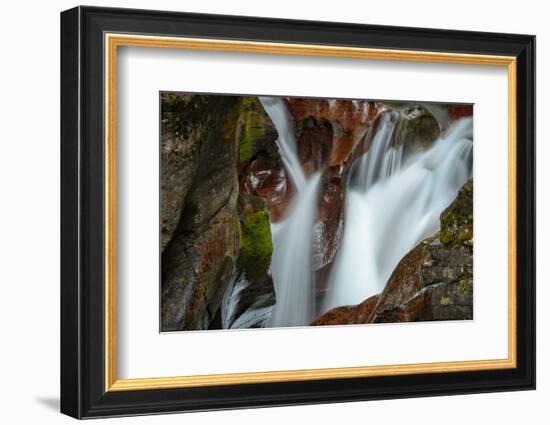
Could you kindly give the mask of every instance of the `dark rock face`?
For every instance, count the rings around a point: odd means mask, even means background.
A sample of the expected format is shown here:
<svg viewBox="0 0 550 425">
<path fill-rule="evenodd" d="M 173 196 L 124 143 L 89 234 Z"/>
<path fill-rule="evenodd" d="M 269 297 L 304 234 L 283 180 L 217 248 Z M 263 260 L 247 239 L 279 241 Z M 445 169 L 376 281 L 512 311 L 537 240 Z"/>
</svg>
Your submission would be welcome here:
<svg viewBox="0 0 550 425">
<path fill-rule="evenodd" d="M 398 322 L 439 320 L 471 320 L 473 316 L 473 184 L 471 179 L 462 187 L 454 201 L 441 215 L 441 230 L 433 236 L 424 240 L 404 257 L 393 272 L 381 294 L 368 299 L 358 306 L 339 307 L 328 312 L 316 320 L 313 324 L 336 324 Z M 366 304 L 370 311 L 365 315 Z"/>
<path fill-rule="evenodd" d="M 188 187 L 186 195 L 182 201 L 178 224 L 162 255 L 162 330 L 177 330 L 206 329 L 219 308 L 225 287 L 233 271 L 235 259 L 239 250 L 240 238 L 237 211 L 238 181 L 235 163 L 237 152 L 235 133 L 239 103 L 239 97 L 208 97 L 206 101 L 193 95 L 183 109 L 196 111 L 197 122 L 191 116 L 186 123 L 190 133 L 198 134 L 196 138 L 186 139 L 191 146 L 186 146 L 187 150 L 198 150 L 194 173 L 189 180 L 190 174 L 175 173 L 182 181 L 178 185 Z M 173 178 L 168 171 L 164 170 L 169 179 Z M 161 202 L 163 207 L 167 201 L 163 198 Z M 204 116 L 211 118 L 204 121 Z"/>
<path fill-rule="evenodd" d="M 253 161 L 263 161 L 273 168 L 280 167 L 280 160 L 275 143 L 277 133 L 256 97 L 181 95 L 163 95 L 161 202 L 162 294 L 162 327 L 163 331 L 219 328 L 221 320 L 220 308 L 225 294 L 233 289 L 235 281 L 245 282 L 246 289 L 241 291 L 234 313 L 238 315 L 262 299 L 265 306 L 274 302 L 273 284 L 267 272 L 270 263 L 272 246 L 269 222 L 269 208 L 263 198 L 254 193 L 248 193 L 243 183 Z"/>
<path fill-rule="evenodd" d="M 196 168 L 200 149 L 208 134 L 208 130 L 217 118 L 208 110 L 213 101 L 206 96 L 162 94 L 161 147 L 161 206 L 160 211 L 161 217 L 161 249 L 163 250 L 171 239 L 178 223 L 184 201 L 191 186 Z"/>
</svg>

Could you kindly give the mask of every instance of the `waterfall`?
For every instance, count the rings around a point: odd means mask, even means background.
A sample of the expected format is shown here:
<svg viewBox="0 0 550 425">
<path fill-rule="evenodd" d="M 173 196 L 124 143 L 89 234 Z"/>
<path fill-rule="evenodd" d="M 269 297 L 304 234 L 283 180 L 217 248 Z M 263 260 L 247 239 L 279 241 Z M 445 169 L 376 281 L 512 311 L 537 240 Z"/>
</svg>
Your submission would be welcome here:
<svg viewBox="0 0 550 425">
<path fill-rule="evenodd" d="M 306 177 L 298 158 L 294 129 L 291 117 L 284 100 L 280 98 L 260 97 L 260 101 L 278 131 L 277 145 L 285 168 L 296 190 L 283 221 L 271 224 L 273 250 L 270 270 L 273 279 L 276 299 L 269 321 L 269 327 L 296 326 L 309 325 L 313 319 L 314 309 L 314 296 L 311 265 L 313 226 L 317 216 L 318 189 L 320 178 L 320 172 Z"/>
<path fill-rule="evenodd" d="M 354 166 L 347 195 L 343 239 L 329 281 L 329 288 L 323 303 L 323 312 L 338 306 L 356 304 L 371 296 L 381 292 L 394 269 L 402 258 L 422 240 L 438 231 L 440 214 L 455 198 L 460 188 L 472 175 L 472 149 L 473 126 L 472 118 L 463 118 L 456 122 L 436 140 L 430 149 L 414 155 L 403 162 L 402 147 L 391 146 L 392 133 L 396 123 L 396 117 L 387 112 L 381 122 L 367 154 L 363 155 Z"/>
<path fill-rule="evenodd" d="M 261 104 L 275 126 L 278 133 L 278 138 L 276 141 L 285 169 L 289 175 L 298 193 L 304 190 L 306 183 L 306 178 L 298 158 L 293 122 L 284 99 L 272 97 L 259 97 Z"/>
<path fill-rule="evenodd" d="M 382 178 L 386 178 L 393 174 L 401 165 L 403 146 L 394 147 L 390 145 L 393 133 L 397 123 L 399 115 L 399 112 L 389 112 L 382 115 L 380 125 L 376 128 L 371 127 L 369 131 L 376 131 L 371 143 L 369 150 L 360 158 L 357 173 L 357 180 L 364 191 L 375 182 Z M 372 136 L 369 132 L 366 136 Z"/>
</svg>

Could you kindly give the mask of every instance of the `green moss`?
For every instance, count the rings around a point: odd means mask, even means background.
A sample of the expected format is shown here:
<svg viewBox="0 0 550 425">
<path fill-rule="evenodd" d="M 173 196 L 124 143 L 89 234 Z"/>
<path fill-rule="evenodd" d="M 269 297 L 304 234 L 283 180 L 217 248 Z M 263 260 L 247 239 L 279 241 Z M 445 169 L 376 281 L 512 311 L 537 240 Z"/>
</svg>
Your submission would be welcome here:
<svg viewBox="0 0 550 425">
<path fill-rule="evenodd" d="M 458 288 L 457 288 L 460 294 L 465 294 L 471 287 L 471 281 L 465 278 L 464 278 L 460 280 L 458 284 Z"/>
<path fill-rule="evenodd" d="M 202 296 L 205 297 L 207 296 L 208 288 L 208 286 L 206 282 L 202 281 L 199 284 L 199 289 Z"/>
<path fill-rule="evenodd" d="M 473 235 L 473 216 L 472 212 L 473 192 L 473 181 L 469 180 L 460 190 L 456 198 L 453 202 L 441 215 L 441 226 L 440 239 L 443 243 L 455 245 L 462 244 L 472 239 Z"/>
<path fill-rule="evenodd" d="M 440 239 L 444 244 L 448 244 L 450 243 L 452 239 L 452 235 L 446 232 L 441 232 L 440 235 Z"/>
<path fill-rule="evenodd" d="M 245 274 L 248 280 L 252 281 L 266 274 L 270 264 L 273 247 L 269 221 L 269 215 L 267 211 L 261 211 L 254 214 L 244 221 L 242 225 L 242 245 L 241 250 L 237 264 L 240 271 Z"/>
<path fill-rule="evenodd" d="M 252 97 L 246 97 L 242 99 L 241 110 L 241 122 L 242 124 L 238 142 L 239 146 L 239 159 L 241 163 L 250 159 L 254 153 L 256 144 L 264 138 L 266 133 L 265 124 L 261 112 L 261 108 L 257 99 Z"/>
</svg>

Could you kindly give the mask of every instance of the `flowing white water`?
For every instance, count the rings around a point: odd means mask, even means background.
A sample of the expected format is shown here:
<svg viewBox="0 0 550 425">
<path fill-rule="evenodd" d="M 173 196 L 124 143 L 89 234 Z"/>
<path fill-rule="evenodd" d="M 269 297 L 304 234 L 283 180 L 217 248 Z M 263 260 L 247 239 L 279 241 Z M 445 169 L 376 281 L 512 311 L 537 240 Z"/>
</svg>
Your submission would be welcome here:
<svg viewBox="0 0 550 425">
<path fill-rule="evenodd" d="M 277 129 L 279 137 L 276 142 L 286 170 L 296 190 L 284 220 L 278 223 L 272 223 L 271 228 L 273 243 L 273 250 L 270 270 L 273 278 L 276 299 L 276 303 L 271 312 L 269 327 L 296 326 L 308 325 L 313 320 L 314 308 L 314 296 L 311 267 L 313 226 L 317 213 L 318 189 L 320 178 L 319 172 L 306 178 L 298 158 L 294 130 L 289 112 L 283 99 L 267 97 L 260 97 L 261 103 Z"/>
<path fill-rule="evenodd" d="M 377 128 L 368 151 L 360 160 L 357 167 L 357 179 L 358 184 L 364 191 L 380 179 L 387 178 L 399 169 L 401 165 L 403 150 L 403 145 L 394 148 L 390 145 L 393 133 L 400 113 L 394 112 L 385 113 L 381 118 L 381 122 Z"/>
<path fill-rule="evenodd" d="M 261 104 L 275 126 L 278 133 L 278 138 L 276 142 L 285 168 L 298 192 L 302 192 L 306 184 L 306 177 L 300 163 L 297 152 L 297 146 L 295 138 L 294 129 L 291 116 L 284 100 L 280 98 L 270 97 L 259 97 Z"/>
<path fill-rule="evenodd" d="M 472 174 L 472 149 L 473 123 L 471 118 L 464 118 L 458 121 L 426 151 L 413 156 L 402 163 L 402 149 L 390 146 L 391 137 L 396 123 L 396 117 L 387 113 L 378 129 L 367 154 L 361 158 L 350 181 L 350 185 L 347 195 L 344 236 L 330 279 L 328 292 L 323 303 L 323 311 L 339 306 L 359 303 L 370 296 L 381 292 L 392 272 L 402 257 L 422 240 L 438 231 L 440 213 L 452 202 L 460 188 Z"/>
</svg>

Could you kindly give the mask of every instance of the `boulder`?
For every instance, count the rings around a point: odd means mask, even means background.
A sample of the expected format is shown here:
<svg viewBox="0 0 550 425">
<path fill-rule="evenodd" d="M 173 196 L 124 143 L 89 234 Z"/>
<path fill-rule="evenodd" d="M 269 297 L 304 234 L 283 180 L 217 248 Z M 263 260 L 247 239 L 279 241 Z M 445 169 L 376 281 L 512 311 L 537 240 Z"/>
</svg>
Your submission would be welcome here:
<svg viewBox="0 0 550 425">
<path fill-rule="evenodd" d="M 328 311 L 311 323 L 312 326 L 327 325 L 338 325 L 361 324 L 367 323 L 368 320 L 372 312 L 378 301 L 378 295 L 370 297 L 358 305 L 337 307 Z"/>
<path fill-rule="evenodd" d="M 429 148 L 438 137 L 441 130 L 437 120 L 423 105 L 414 105 L 395 109 L 399 112 L 399 118 L 393 134 L 392 143 L 395 146 L 403 145 L 403 153 L 405 158 L 415 153 Z"/>
<path fill-rule="evenodd" d="M 284 218 L 287 208 L 291 201 L 294 193 L 293 187 L 290 179 L 286 174 L 282 161 L 275 161 L 265 155 L 259 155 L 246 165 L 241 175 L 241 193 L 247 195 L 252 195 L 260 197 L 264 199 L 270 212 L 271 220 L 277 222 Z"/>
</svg>

